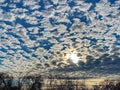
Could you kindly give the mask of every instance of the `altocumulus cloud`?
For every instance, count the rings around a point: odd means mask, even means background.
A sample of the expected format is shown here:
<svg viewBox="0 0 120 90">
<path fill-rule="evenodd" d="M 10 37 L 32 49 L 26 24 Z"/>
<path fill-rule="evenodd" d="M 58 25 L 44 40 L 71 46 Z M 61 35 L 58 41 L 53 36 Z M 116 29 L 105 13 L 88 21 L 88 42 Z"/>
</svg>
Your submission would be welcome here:
<svg viewBox="0 0 120 90">
<path fill-rule="evenodd" d="M 98 75 L 102 75 L 114 73 L 119 73 L 119 68 L 118 68 L 120 57 L 119 58 L 120 50 L 120 27 L 119 29 L 120 23 L 120 1 L 116 0 L 113 4 L 110 0 L 97 0 L 95 3 L 90 0 L 30 0 L 32 1 L 24 0 L 25 1 L 17 0 L 11 0 L 8 2 L 4 0 L 1 0 L 0 3 L 0 43 L 0 72 L 6 72 L 11 75 L 16 77 L 21 76 L 32 75 L 40 73 L 44 73 L 47 71 L 52 70 L 56 73 L 57 68 L 62 68 L 61 71 L 66 71 L 72 70 L 70 75 L 73 75 L 72 71 L 78 70 L 76 73 L 82 72 L 86 75 L 85 73 L 93 74 L 91 76 L 98 74 Z M 74 51 L 77 52 L 77 56 L 82 60 L 84 60 L 79 62 L 79 67 L 74 66 L 73 63 L 67 62 L 66 57 L 67 53 L 68 54 Z M 85 70 L 89 67 L 89 71 Z M 103 69 L 102 73 L 101 73 L 100 69 Z M 77 68 L 75 70 L 72 68 Z M 86 63 L 83 62 L 86 61 Z"/>
</svg>

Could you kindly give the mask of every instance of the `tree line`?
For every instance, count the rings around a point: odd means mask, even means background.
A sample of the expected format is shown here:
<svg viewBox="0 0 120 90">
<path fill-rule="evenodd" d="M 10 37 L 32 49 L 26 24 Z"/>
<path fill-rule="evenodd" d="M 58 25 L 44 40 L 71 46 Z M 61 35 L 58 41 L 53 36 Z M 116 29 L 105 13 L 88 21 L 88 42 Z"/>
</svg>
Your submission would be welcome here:
<svg viewBox="0 0 120 90">
<path fill-rule="evenodd" d="M 57 76 L 52 76 L 52 75 L 48 77 L 47 78 L 50 81 L 46 81 L 46 82 L 43 80 L 47 79 L 45 78 L 40 75 L 34 76 L 30 76 L 20 77 L 16 79 L 10 76 L 3 73 L 0 73 L 0 90 L 120 90 L 120 83 L 119 81 L 115 82 L 117 81 L 106 81 L 102 82 L 98 85 L 93 85 L 93 87 L 91 89 L 89 88 L 88 87 L 85 83 L 86 82 L 79 82 L 79 80 L 70 80 L 69 78 L 62 80 Z M 59 80 L 59 84 L 58 82 Z"/>
</svg>

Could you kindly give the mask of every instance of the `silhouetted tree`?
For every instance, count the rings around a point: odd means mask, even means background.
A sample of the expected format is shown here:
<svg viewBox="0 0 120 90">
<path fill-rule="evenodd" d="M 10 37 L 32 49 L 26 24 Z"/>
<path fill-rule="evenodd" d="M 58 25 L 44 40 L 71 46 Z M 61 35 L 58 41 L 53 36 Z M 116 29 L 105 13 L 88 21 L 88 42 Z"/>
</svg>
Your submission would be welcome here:
<svg viewBox="0 0 120 90">
<path fill-rule="evenodd" d="M 35 76 L 35 81 L 32 86 L 30 90 L 41 90 L 42 84 L 43 79 L 42 78 L 41 76 L 37 76 L 36 78 Z"/>
<path fill-rule="evenodd" d="M 119 81 L 116 85 L 115 90 L 120 90 L 120 83 Z"/>
</svg>

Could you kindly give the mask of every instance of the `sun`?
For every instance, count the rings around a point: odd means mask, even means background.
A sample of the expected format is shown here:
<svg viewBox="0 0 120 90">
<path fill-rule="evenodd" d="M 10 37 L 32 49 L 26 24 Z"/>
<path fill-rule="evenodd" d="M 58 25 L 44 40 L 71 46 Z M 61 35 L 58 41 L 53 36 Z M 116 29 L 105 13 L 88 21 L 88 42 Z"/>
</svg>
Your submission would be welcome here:
<svg viewBox="0 0 120 90">
<path fill-rule="evenodd" d="M 79 65 L 79 62 L 83 62 L 86 63 L 87 62 L 86 57 L 88 55 L 88 51 L 87 53 L 86 49 L 82 51 L 83 50 L 77 50 L 76 52 L 76 49 L 72 47 L 67 47 L 69 48 L 66 48 L 62 55 L 63 60 L 63 64 L 64 63 L 69 65 L 70 63 L 71 62 L 77 65 Z M 70 61 L 70 62 L 69 63 L 69 61 Z"/>
<path fill-rule="evenodd" d="M 79 58 L 76 53 L 72 52 L 72 53 L 66 55 L 66 58 L 71 60 L 73 63 L 78 64 L 79 60 Z"/>
</svg>

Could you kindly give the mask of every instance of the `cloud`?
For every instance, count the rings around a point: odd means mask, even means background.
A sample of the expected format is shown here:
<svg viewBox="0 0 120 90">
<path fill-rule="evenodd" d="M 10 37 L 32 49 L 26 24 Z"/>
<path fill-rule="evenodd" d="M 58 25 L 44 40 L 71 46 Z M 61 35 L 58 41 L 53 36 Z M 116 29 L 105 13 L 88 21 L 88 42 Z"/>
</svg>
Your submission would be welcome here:
<svg viewBox="0 0 120 90">
<path fill-rule="evenodd" d="M 7 13 L 3 14 L 3 12 L 0 16 L 0 20 L 7 21 L 14 21 L 15 19 L 14 15 L 11 13 Z"/>
<path fill-rule="evenodd" d="M 105 69 L 109 65 L 113 64 L 112 67 L 117 69 L 117 64 L 119 57 L 117 54 L 119 53 L 118 48 L 120 44 L 119 39 L 119 27 L 120 23 L 119 16 L 119 7 L 120 1 L 116 1 L 113 5 L 107 0 L 102 0 L 96 3 L 95 8 L 91 9 L 93 5 L 92 3 L 87 3 L 83 0 L 79 1 L 80 0 L 73 0 L 74 5 L 72 7 L 68 4 L 72 1 L 62 0 L 56 0 L 46 1 L 42 2 L 41 0 L 30 0 L 32 1 L 27 0 L 21 1 L 17 0 L 15 3 L 10 2 L 9 5 L 7 2 L 3 3 L 1 7 L 9 6 L 6 10 L 2 8 L 0 9 L 1 15 L 0 19 L 1 23 L 0 24 L 0 50 L 1 54 L 0 58 L 2 61 L 1 70 L 6 72 L 10 70 L 9 74 L 10 73 L 15 73 L 19 76 L 22 69 L 24 70 L 23 75 L 24 77 L 29 71 L 31 72 L 37 73 L 38 69 L 42 72 L 45 70 L 49 70 L 54 68 L 58 68 L 60 67 L 65 69 L 66 63 L 65 55 L 70 53 L 75 50 L 78 54 L 78 56 L 84 61 L 88 61 L 84 68 L 87 67 L 94 66 L 97 69 L 95 70 L 91 67 L 91 71 L 92 75 L 99 69 L 104 65 Z M 97 65 L 101 65 L 100 68 L 93 65 Z M 82 61 L 80 65 L 85 65 Z M 40 66 L 41 63 L 41 68 L 36 68 Z M 107 57 L 103 56 L 107 54 Z M 35 63 L 34 60 L 38 60 Z M 29 65 L 27 67 L 23 65 Z M 68 69 L 66 68 L 69 72 L 69 66 Z M 4 0 L 0 1 L 4 2 Z M 91 58 L 93 59 L 91 62 Z M 21 65 L 19 65 L 20 63 L 21 61 Z M 38 4 L 43 3 L 40 5 Z M 82 66 L 83 71 L 84 70 Z"/>
<path fill-rule="evenodd" d="M 5 0 L 1 0 L 0 2 L 3 3 L 4 3 Z"/>
</svg>

